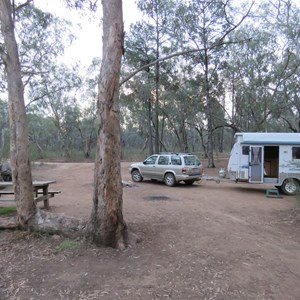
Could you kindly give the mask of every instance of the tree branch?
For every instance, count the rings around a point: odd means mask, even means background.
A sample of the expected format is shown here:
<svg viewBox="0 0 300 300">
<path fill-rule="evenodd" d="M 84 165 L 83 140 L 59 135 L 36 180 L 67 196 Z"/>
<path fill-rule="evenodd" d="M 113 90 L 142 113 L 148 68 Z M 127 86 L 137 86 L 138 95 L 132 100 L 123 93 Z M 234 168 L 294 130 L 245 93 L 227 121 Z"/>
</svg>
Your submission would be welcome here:
<svg viewBox="0 0 300 300">
<path fill-rule="evenodd" d="M 287 124 L 291 131 L 297 133 L 298 131 L 291 123 L 288 119 L 282 116 L 281 117 Z"/>
<path fill-rule="evenodd" d="M 32 0 L 27 0 L 27 1 L 23 3 L 18 6 L 14 7 L 14 11 L 17 11 L 28 5 L 32 2 L 34 1 Z"/>
<path fill-rule="evenodd" d="M 159 62 L 167 60 L 172 58 L 175 57 L 192 53 L 197 52 L 204 51 L 209 49 L 213 49 L 224 45 L 240 43 L 252 40 L 250 39 L 252 38 L 241 41 L 237 41 L 233 42 L 232 41 L 226 42 L 221 42 L 223 38 L 224 40 L 225 34 L 220 40 L 220 41 L 211 45 L 210 47 L 206 48 L 194 49 L 177 52 L 155 60 L 152 62 L 145 65 L 134 71 L 128 76 L 120 82 L 120 86 L 122 85 L 133 77 L 138 73 L 145 69 L 146 69 L 158 63 Z"/>
</svg>

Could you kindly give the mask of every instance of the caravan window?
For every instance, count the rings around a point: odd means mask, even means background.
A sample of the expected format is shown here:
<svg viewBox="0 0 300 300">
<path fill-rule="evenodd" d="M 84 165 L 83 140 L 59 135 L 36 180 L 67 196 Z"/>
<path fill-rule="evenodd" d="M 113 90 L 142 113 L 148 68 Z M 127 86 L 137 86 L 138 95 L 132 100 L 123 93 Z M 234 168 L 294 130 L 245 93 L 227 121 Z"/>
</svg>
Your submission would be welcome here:
<svg viewBox="0 0 300 300">
<path fill-rule="evenodd" d="M 242 154 L 245 155 L 249 155 L 249 146 L 242 146 Z"/>
<path fill-rule="evenodd" d="M 295 159 L 300 159 L 300 147 L 292 147 L 292 158 Z"/>
</svg>

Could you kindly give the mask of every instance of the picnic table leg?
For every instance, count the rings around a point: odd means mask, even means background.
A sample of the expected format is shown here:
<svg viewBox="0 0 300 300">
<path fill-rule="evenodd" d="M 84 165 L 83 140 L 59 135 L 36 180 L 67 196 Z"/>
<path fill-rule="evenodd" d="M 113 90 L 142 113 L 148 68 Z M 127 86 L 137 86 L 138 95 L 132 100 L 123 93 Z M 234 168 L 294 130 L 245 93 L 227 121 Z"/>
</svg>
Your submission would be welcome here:
<svg viewBox="0 0 300 300">
<path fill-rule="evenodd" d="M 43 187 L 43 195 L 47 196 L 46 197 L 46 199 L 44 201 L 44 207 L 47 211 L 48 210 L 50 209 L 49 205 L 48 190 L 48 186 L 49 185 Z"/>
</svg>

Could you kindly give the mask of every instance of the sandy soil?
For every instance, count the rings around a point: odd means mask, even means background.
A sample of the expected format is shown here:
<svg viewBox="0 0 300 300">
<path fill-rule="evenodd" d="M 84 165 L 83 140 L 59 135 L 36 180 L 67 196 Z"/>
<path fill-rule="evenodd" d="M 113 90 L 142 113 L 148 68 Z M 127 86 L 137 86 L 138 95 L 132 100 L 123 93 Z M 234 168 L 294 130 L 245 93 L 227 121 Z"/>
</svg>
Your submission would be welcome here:
<svg viewBox="0 0 300 300">
<path fill-rule="evenodd" d="M 295 197 L 265 198 L 266 186 L 207 181 L 191 186 L 181 185 L 171 188 L 159 182 L 145 181 L 123 189 L 124 209 L 124 217 L 130 229 L 143 239 L 135 248 L 130 248 L 123 252 L 112 249 L 94 247 L 81 240 L 72 241 L 73 248 L 64 237 L 42 235 L 25 232 L 0 231 L 0 299 L 132 299 L 179 299 L 300 299 L 300 220 Z M 93 179 L 93 164 L 88 163 L 35 164 L 33 171 L 35 179 L 55 179 L 57 183 L 52 188 L 63 192 L 50 200 L 51 211 L 81 218 L 88 218 L 91 210 Z M 219 168 L 226 166 L 226 161 L 220 160 L 217 164 L 218 169 L 205 169 L 206 175 L 217 176 Z M 129 163 L 123 162 L 122 167 L 123 180 L 130 180 L 128 169 Z M 63 246 L 67 241 L 70 247 L 63 251 Z"/>
</svg>

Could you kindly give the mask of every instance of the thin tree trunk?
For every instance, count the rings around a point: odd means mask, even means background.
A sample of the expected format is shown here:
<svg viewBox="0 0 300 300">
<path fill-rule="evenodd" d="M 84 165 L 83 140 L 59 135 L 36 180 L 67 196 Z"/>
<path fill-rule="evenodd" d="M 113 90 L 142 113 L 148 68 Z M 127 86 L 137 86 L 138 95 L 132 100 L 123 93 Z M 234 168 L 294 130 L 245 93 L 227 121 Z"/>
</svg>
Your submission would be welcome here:
<svg viewBox="0 0 300 300">
<path fill-rule="evenodd" d="M 208 137 L 207 144 L 208 164 L 207 168 L 215 168 L 213 150 L 214 150 L 213 141 L 213 129 L 212 120 L 212 102 L 210 96 L 209 80 L 208 75 L 209 68 L 208 65 L 208 54 L 206 49 L 205 51 L 205 89 L 207 104 L 207 119 Z"/>
<path fill-rule="evenodd" d="M 154 144 L 155 153 L 159 153 L 159 144 L 160 140 L 159 133 L 159 95 L 160 75 L 160 63 L 158 60 L 160 56 L 160 35 L 158 21 L 158 6 L 157 2 L 155 2 L 156 22 L 156 58 L 157 62 L 155 66 L 155 117 L 154 119 L 155 123 L 155 146 Z"/>
<path fill-rule="evenodd" d="M 153 147 L 152 130 L 152 115 L 151 100 L 150 95 L 147 100 L 147 118 L 148 136 L 148 154 L 149 156 L 153 154 Z"/>
<path fill-rule="evenodd" d="M 197 127 L 197 125 L 195 128 L 198 133 L 199 133 L 200 139 L 204 154 L 204 157 L 207 158 L 208 156 L 207 151 L 206 142 L 204 138 L 203 129 L 201 127 Z"/>
<path fill-rule="evenodd" d="M 120 138 L 119 103 L 119 85 L 121 62 L 123 51 L 123 34 L 122 0 L 102 0 L 103 12 L 103 57 L 99 81 L 98 110 L 100 121 L 98 136 L 96 157 L 94 179 L 93 207 L 89 224 L 89 234 L 93 242 L 99 245 L 110 246 L 116 248 L 125 248 L 127 244 L 127 228 L 123 219 L 122 208 L 122 188 L 120 159 L 121 155 Z"/>
<path fill-rule="evenodd" d="M 3 150 L 4 143 L 3 140 L 4 139 L 3 136 L 4 138 L 3 130 L 4 132 L 3 128 L 0 128 L 0 164 L 2 160 Z"/>
<path fill-rule="evenodd" d="M 188 143 L 187 134 L 185 126 L 185 120 L 181 120 L 180 123 L 181 123 L 180 127 L 181 126 L 180 130 L 182 143 L 180 148 L 182 152 L 187 152 L 189 151 L 188 148 Z"/>
<path fill-rule="evenodd" d="M 0 0 L 0 10 L 1 30 L 4 38 L 5 52 L 1 52 L 2 58 L 4 62 L 7 77 L 8 89 L 9 114 L 10 128 L 10 147 L 12 172 L 12 176 L 14 184 L 15 193 L 15 197 L 17 205 L 18 219 L 20 225 L 25 226 L 29 219 L 34 215 L 36 210 L 33 197 L 33 193 L 31 169 L 29 158 L 29 139 L 24 99 L 24 90 L 21 75 L 21 68 L 19 58 L 18 49 L 14 33 L 14 26 L 12 17 L 13 9 L 10 0 Z"/>
<path fill-rule="evenodd" d="M 155 92 L 155 114 L 154 121 L 155 127 L 155 153 L 158 153 L 159 151 L 159 139 L 160 141 L 159 134 L 159 84 L 160 76 L 159 72 L 160 67 L 158 62 L 156 65 L 156 70 L 155 81 L 156 85 Z M 157 53 L 157 57 L 159 57 L 159 52 Z M 157 51 L 159 51 L 159 50 L 157 46 Z"/>
</svg>

